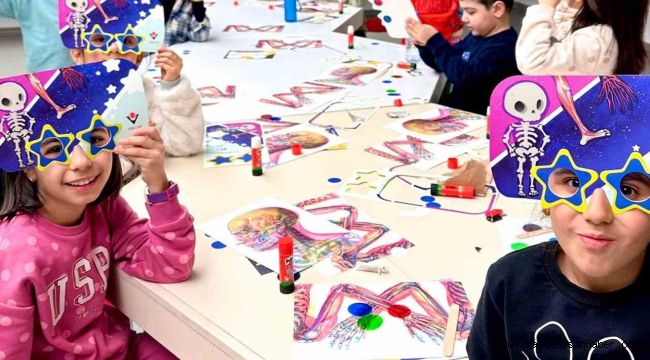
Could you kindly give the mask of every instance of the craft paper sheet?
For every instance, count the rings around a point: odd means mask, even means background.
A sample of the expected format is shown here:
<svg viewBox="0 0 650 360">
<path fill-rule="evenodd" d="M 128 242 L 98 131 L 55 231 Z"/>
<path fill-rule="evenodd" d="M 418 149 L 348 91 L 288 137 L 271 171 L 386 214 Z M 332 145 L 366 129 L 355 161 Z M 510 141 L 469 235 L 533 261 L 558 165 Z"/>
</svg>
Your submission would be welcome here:
<svg viewBox="0 0 650 360">
<path fill-rule="evenodd" d="M 265 138 L 266 145 L 269 156 L 269 161 L 264 164 L 265 167 L 271 167 L 306 156 L 345 143 L 344 139 L 329 132 L 321 127 L 306 124 L 302 124 L 279 130 L 274 132 Z M 301 155 L 295 155 L 292 152 L 292 144 L 301 144 Z"/>
<path fill-rule="evenodd" d="M 442 357 L 442 346 L 450 305 L 457 304 L 460 308 L 453 357 L 466 356 L 466 343 L 474 317 L 474 311 L 461 284 L 451 280 L 398 283 L 340 284 L 298 284 L 294 293 L 294 338 L 293 359 L 385 359 Z"/>
<path fill-rule="evenodd" d="M 377 16 L 381 21 L 387 32 L 392 38 L 402 39 L 410 37 L 406 31 L 406 19 L 411 18 L 418 20 L 417 14 L 411 0 L 370 0 L 371 3 L 374 10 L 379 10 L 380 12 Z"/>
<path fill-rule="evenodd" d="M 404 135 L 391 140 L 384 141 L 371 147 L 364 149 L 368 152 L 395 162 L 399 165 L 399 163 L 405 164 L 411 164 L 418 169 L 423 170 L 427 170 L 445 162 L 451 157 L 456 157 L 465 152 L 464 148 L 447 146 L 438 144 L 409 135 Z"/>
<path fill-rule="evenodd" d="M 204 167 L 214 167 L 238 165 L 246 164 L 252 162 L 251 147 L 251 141 L 254 136 L 258 136 L 263 137 L 262 127 L 259 123 L 253 122 L 235 122 L 231 123 L 215 124 L 206 126 L 205 133 L 205 138 Z"/>
<path fill-rule="evenodd" d="M 277 272 L 279 271 L 278 241 L 280 236 L 287 234 L 294 238 L 294 270 L 298 272 L 305 269 L 351 245 L 359 241 L 356 235 L 328 221 L 311 214 L 293 205 L 269 198 L 246 206 L 200 225 L 200 229 L 214 240 L 219 241 L 236 250 L 245 256 Z"/>
<path fill-rule="evenodd" d="M 300 208 L 306 210 L 316 216 L 345 228 L 358 236 L 360 240 L 349 247 L 343 249 L 342 253 L 335 255 L 317 266 L 323 273 L 330 274 L 351 269 L 359 263 L 368 263 L 395 253 L 402 254 L 415 245 L 409 241 L 382 224 L 371 218 L 365 213 L 344 199 L 339 197 L 335 194 L 327 194 L 323 196 L 303 201 L 296 205 Z"/>
<path fill-rule="evenodd" d="M 433 110 L 418 114 L 394 121 L 386 125 L 385 128 L 404 134 L 428 140 L 435 143 L 439 143 L 448 140 L 475 130 L 485 126 L 484 117 L 474 114 L 454 109 L 444 107 L 440 107 Z"/>
</svg>

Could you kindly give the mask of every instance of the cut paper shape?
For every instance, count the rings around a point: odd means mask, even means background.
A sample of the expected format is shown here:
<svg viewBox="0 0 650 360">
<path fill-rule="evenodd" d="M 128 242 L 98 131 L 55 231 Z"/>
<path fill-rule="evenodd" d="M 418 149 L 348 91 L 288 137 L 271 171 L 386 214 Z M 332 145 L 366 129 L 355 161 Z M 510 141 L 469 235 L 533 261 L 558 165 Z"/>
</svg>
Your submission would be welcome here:
<svg viewBox="0 0 650 360">
<path fill-rule="evenodd" d="M 101 151 L 111 151 L 122 138 L 130 136 L 134 129 L 145 125 L 148 117 L 147 104 L 142 83 L 135 70 L 135 65 L 125 60 L 111 60 L 108 67 L 109 61 L 88 64 L 21 75 L 0 79 L 0 166 L 3 170 L 11 172 L 38 165 L 42 168 L 49 162 L 39 153 L 40 143 L 53 136 L 62 141 L 61 145 L 67 145 L 58 156 L 56 161 L 65 165 L 69 160 L 69 154 L 78 143 L 88 141 L 87 133 L 99 126 L 107 129 L 107 140 L 99 147 L 88 144 L 87 149 L 89 156 L 93 157 Z M 130 81 L 134 76 L 138 77 L 138 81 Z"/>
<path fill-rule="evenodd" d="M 339 195 L 357 197 L 359 198 L 372 200 L 381 201 L 377 196 L 377 192 L 383 185 L 387 181 L 388 177 L 386 173 L 377 170 L 367 169 L 359 169 L 352 175 L 344 183 L 340 188 L 338 192 Z"/>
<path fill-rule="evenodd" d="M 228 85 L 223 91 L 215 86 L 207 86 L 201 87 L 196 89 L 201 97 L 201 101 L 202 105 L 208 105 L 215 104 L 219 103 L 219 100 L 226 99 L 234 99 L 236 95 L 236 85 Z"/>
<path fill-rule="evenodd" d="M 321 84 L 314 82 L 305 82 L 298 85 L 290 87 L 289 92 L 276 93 L 271 96 L 275 99 L 259 99 L 262 103 L 284 107 L 295 108 L 299 108 L 316 103 L 317 99 L 321 102 L 319 103 L 331 101 L 334 96 L 339 92 L 345 89 L 344 87 L 335 85 Z"/>
<path fill-rule="evenodd" d="M 359 241 L 357 237 L 349 231 L 317 217 L 290 204 L 269 198 L 231 212 L 211 221 L 202 224 L 198 227 L 209 236 L 215 238 L 249 258 L 277 272 L 279 271 L 278 257 L 278 238 L 286 233 L 294 238 L 294 271 L 298 272 L 338 252 L 344 247 L 350 246 Z"/>
<path fill-rule="evenodd" d="M 379 359 L 402 358 L 443 358 L 443 341 L 451 306 L 455 304 L 460 308 L 455 339 L 453 358 L 467 356 L 465 348 L 474 317 L 474 311 L 460 282 L 449 280 L 423 282 L 352 284 L 297 284 L 294 296 L 294 359 Z M 360 303 L 371 306 L 371 313 L 362 316 L 349 311 L 350 307 Z"/>
<path fill-rule="evenodd" d="M 451 157 L 456 157 L 464 153 L 464 149 L 456 147 L 451 147 L 437 144 L 408 135 L 406 135 L 366 148 L 365 151 L 396 162 L 402 165 L 412 165 L 416 168 L 422 170 L 427 170 L 445 162 Z"/>
<path fill-rule="evenodd" d="M 252 60 L 273 59 L 275 55 L 275 51 L 269 50 L 259 50 L 261 51 L 253 50 L 229 50 L 224 57 L 224 59 L 229 59 Z"/>
<path fill-rule="evenodd" d="M 235 122 L 231 123 L 215 124 L 206 126 L 205 133 L 204 167 L 216 167 L 238 165 L 246 164 L 252 162 L 251 147 L 251 142 L 253 137 L 258 136 L 262 137 L 262 126 L 254 122 Z"/>
<path fill-rule="evenodd" d="M 644 76 L 516 76 L 504 80 L 495 89 L 491 98 L 490 132 L 490 158 L 496 185 L 500 193 L 508 197 L 527 199 L 540 199 L 543 192 L 542 184 L 533 175 L 532 166 L 545 167 L 553 163 L 563 150 L 577 167 L 600 172 L 623 168 L 630 156 L 636 153 L 647 156 L 648 149 L 642 149 L 647 142 L 650 126 L 649 105 L 640 99 L 649 87 L 649 79 Z M 580 189 L 585 191 L 585 197 L 589 197 L 596 188 L 611 189 L 600 179 L 596 179 L 593 185 Z"/>
<path fill-rule="evenodd" d="M 357 235 L 360 240 L 350 247 L 344 247 L 341 253 L 333 255 L 329 260 L 336 269 L 342 271 L 354 268 L 359 262 L 368 263 L 390 255 L 395 248 L 408 249 L 415 245 L 386 226 L 374 220 L 361 210 L 350 204 L 344 199 L 335 194 L 331 193 L 323 196 L 303 201 L 296 205 L 300 208 L 306 210 L 316 216 L 329 221 L 346 229 Z"/>
<path fill-rule="evenodd" d="M 100 51 L 107 52 L 113 43 L 117 43 L 120 51 L 139 54 L 143 52 L 154 52 L 163 45 L 165 34 L 164 13 L 162 5 L 156 0 L 139 1 L 135 0 L 59 0 L 59 31 L 63 44 L 68 48 L 84 48 L 89 51 Z"/>
<path fill-rule="evenodd" d="M 223 30 L 223 32 L 282 32 L 285 27 L 282 25 L 264 25 L 260 26 L 238 25 L 227 25 Z"/>
<path fill-rule="evenodd" d="M 436 109 L 394 121 L 385 126 L 385 128 L 405 134 L 428 140 L 435 143 L 439 143 L 469 132 L 476 130 L 485 125 L 485 121 L 475 120 L 467 120 L 477 118 L 483 120 L 486 118 L 470 113 L 462 112 L 443 107 L 438 107 Z"/>
<path fill-rule="evenodd" d="M 312 154 L 345 143 L 344 139 L 331 133 L 320 127 L 306 124 L 303 124 L 276 131 L 266 137 L 265 141 L 269 156 L 269 161 L 264 165 L 268 168 Z M 292 144 L 300 144 L 302 149 L 301 154 L 295 156 L 291 151 Z"/>
<path fill-rule="evenodd" d="M 333 66 L 317 79 L 312 81 L 320 83 L 328 83 L 346 86 L 364 86 L 384 76 L 388 70 L 392 69 L 392 64 L 375 61 L 359 60 L 347 62 Z"/>
<path fill-rule="evenodd" d="M 256 43 L 256 48 L 261 49 L 289 50 L 309 48 L 322 48 L 322 40 L 304 39 L 293 40 L 285 39 L 261 39 Z"/>
<path fill-rule="evenodd" d="M 377 16 L 381 21 L 387 32 L 390 37 L 398 39 L 404 39 L 409 37 L 406 31 L 406 19 L 411 18 L 418 20 L 418 15 L 411 1 L 412 0 L 370 0 L 371 3 L 374 10 L 379 10 L 380 12 Z"/>
</svg>

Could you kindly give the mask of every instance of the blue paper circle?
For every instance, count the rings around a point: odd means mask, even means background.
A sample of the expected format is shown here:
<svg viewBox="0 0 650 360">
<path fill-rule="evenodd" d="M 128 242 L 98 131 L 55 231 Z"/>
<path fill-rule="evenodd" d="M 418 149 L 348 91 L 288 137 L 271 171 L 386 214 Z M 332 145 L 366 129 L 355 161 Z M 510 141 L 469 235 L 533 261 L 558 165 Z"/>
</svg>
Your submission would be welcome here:
<svg viewBox="0 0 650 360">
<path fill-rule="evenodd" d="M 222 249 L 226 247 L 226 245 L 219 241 L 214 241 L 211 245 L 212 248 L 217 249 Z"/>
<path fill-rule="evenodd" d="M 425 195 L 420 198 L 422 201 L 427 203 L 435 201 L 435 198 L 433 196 Z"/>
<path fill-rule="evenodd" d="M 383 18 L 384 22 L 389 23 L 393 20 L 392 19 L 390 16 L 386 15 Z"/>
<path fill-rule="evenodd" d="M 431 208 L 440 208 L 441 206 L 442 205 L 436 202 L 428 202 L 427 204 L 426 202 L 426 207 Z"/>
<path fill-rule="evenodd" d="M 340 183 L 342 180 L 341 179 L 336 177 L 333 177 L 328 179 L 328 182 L 333 183 Z"/>
<path fill-rule="evenodd" d="M 372 312 L 372 308 L 370 305 L 363 303 L 354 303 L 348 306 L 348 312 L 353 315 L 361 317 L 369 314 Z"/>
</svg>

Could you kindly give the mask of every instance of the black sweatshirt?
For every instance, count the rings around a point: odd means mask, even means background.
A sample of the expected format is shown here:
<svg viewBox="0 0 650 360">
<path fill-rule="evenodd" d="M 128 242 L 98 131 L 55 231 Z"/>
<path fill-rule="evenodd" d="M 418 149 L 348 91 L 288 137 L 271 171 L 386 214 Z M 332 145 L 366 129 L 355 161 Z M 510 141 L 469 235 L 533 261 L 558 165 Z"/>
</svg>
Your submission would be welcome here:
<svg viewBox="0 0 650 360">
<path fill-rule="evenodd" d="M 589 360 L 650 359 L 650 256 L 646 255 L 642 271 L 634 283 L 623 289 L 608 293 L 594 293 L 581 288 L 572 283 L 560 272 L 557 262 L 557 251 L 562 251 L 556 241 L 537 245 L 505 256 L 490 267 L 466 348 L 471 360 L 497 360 L 518 359 Z"/>
<path fill-rule="evenodd" d="M 438 33 L 428 40 L 426 46 L 418 47 L 422 60 L 436 71 L 444 73 L 454 86 L 450 101 L 443 104 L 456 108 L 485 115 L 492 91 L 500 81 L 508 77 L 520 74 L 516 64 L 515 49 L 518 34 L 511 28 L 488 37 L 479 37 L 469 34 L 459 42 L 452 46 Z"/>
</svg>

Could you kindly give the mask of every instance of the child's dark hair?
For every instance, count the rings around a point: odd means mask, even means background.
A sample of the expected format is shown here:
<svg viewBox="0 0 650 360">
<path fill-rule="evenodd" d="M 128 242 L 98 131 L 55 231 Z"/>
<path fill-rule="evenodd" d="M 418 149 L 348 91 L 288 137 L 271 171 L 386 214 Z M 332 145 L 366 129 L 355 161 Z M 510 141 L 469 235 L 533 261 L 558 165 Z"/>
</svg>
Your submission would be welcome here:
<svg viewBox="0 0 650 360">
<path fill-rule="evenodd" d="M 511 11 L 514 4 L 514 0 L 473 0 L 475 1 L 482 4 L 487 8 L 489 8 L 494 4 L 497 2 L 501 2 L 505 5 L 507 12 Z"/>
<path fill-rule="evenodd" d="M 41 197 L 39 196 L 36 182 L 32 182 L 28 177 L 24 171 L 8 173 L 4 171 L 0 170 L 0 221 L 10 220 L 12 218 L 21 213 L 32 213 L 37 211 L 44 206 Z M 120 160 L 117 154 L 112 154 L 113 158 L 113 162 L 110 175 L 102 191 L 97 199 L 91 203 L 91 205 L 99 203 L 107 198 L 114 198 L 118 195 L 122 185 L 122 172 Z"/>
<path fill-rule="evenodd" d="M 638 74 L 642 72 L 647 60 L 647 54 L 643 43 L 642 34 L 644 30 L 645 20 L 648 7 L 648 0 L 621 1 L 617 0 L 584 0 L 582 8 L 577 13 L 572 26 L 572 31 L 598 24 L 605 24 L 612 27 L 618 46 L 618 55 L 615 74 Z M 591 8 L 590 3 L 597 3 L 597 9 Z"/>
</svg>

